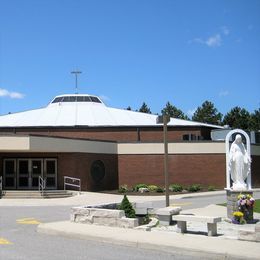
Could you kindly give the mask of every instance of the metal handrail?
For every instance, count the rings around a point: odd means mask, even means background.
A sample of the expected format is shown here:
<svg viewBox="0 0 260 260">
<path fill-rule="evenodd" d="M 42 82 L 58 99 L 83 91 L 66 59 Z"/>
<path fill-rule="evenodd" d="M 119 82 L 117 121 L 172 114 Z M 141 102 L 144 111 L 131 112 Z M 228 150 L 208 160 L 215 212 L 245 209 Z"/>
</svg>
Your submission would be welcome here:
<svg viewBox="0 0 260 260">
<path fill-rule="evenodd" d="M 45 179 L 40 176 L 39 176 L 38 180 L 39 184 L 39 190 L 41 193 L 42 195 L 46 187 L 46 177 Z"/>
<path fill-rule="evenodd" d="M 66 190 L 66 186 L 70 186 L 79 188 L 79 193 L 81 190 L 81 179 L 67 176 L 64 176 L 64 190 Z M 67 182 L 67 180 L 71 180 L 73 182 L 71 183 Z M 75 182 L 78 182 L 78 184 L 75 184 Z"/>
</svg>

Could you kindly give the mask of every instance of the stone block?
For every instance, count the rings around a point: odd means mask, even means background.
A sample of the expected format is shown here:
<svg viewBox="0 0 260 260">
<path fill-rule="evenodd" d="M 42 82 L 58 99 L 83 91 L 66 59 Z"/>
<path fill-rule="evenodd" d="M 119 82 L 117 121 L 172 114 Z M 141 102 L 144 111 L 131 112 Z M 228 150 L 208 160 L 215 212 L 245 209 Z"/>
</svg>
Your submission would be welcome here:
<svg viewBox="0 0 260 260">
<path fill-rule="evenodd" d="M 93 224 L 95 224 L 107 226 L 117 226 L 117 220 L 116 218 L 98 217 L 93 217 Z"/>
<path fill-rule="evenodd" d="M 215 223 L 207 223 L 208 232 L 208 236 L 216 236 L 217 234 L 217 224 Z"/>
<path fill-rule="evenodd" d="M 103 208 L 89 208 L 79 207 L 75 207 L 71 209 L 72 221 L 73 219 L 73 215 L 82 215 L 92 217 L 99 217 L 116 218 L 120 218 L 125 216 L 124 210 L 101 209 Z"/>
<path fill-rule="evenodd" d="M 182 210 L 181 207 L 164 207 L 166 208 L 161 208 L 157 210 L 156 209 L 156 214 L 159 215 L 163 215 L 167 216 L 180 214 L 178 213 Z"/>
<path fill-rule="evenodd" d="M 156 211 L 156 213 L 157 217 L 160 222 L 161 225 L 171 225 L 173 224 L 172 217 L 174 215 L 178 215 L 181 210 L 182 210 L 181 207 L 164 207 L 166 208 L 161 208 Z"/>
<path fill-rule="evenodd" d="M 124 218 L 117 219 L 117 225 L 118 227 L 127 228 L 134 228 L 138 226 L 138 219 L 134 218 L 130 218 L 122 217 Z"/>
<path fill-rule="evenodd" d="M 239 230 L 238 235 L 238 239 L 241 240 L 252 241 L 256 241 L 256 233 L 252 231 Z"/>
<path fill-rule="evenodd" d="M 255 224 L 255 231 L 259 233 L 260 233 L 260 222 L 259 222 Z"/>
<path fill-rule="evenodd" d="M 139 191 L 141 193 L 149 192 L 149 189 L 147 188 L 139 188 L 138 192 Z"/>
<path fill-rule="evenodd" d="M 185 221 L 178 221 L 177 224 L 177 232 L 179 233 L 183 233 L 187 232 L 187 226 Z"/>
<path fill-rule="evenodd" d="M 79 215 L 75 214 L 73 220 L 71 220 L 72 222 L 79 223 L 93 224 L 93 219 L 91 217 L 83 215 Z"/>
</svg>

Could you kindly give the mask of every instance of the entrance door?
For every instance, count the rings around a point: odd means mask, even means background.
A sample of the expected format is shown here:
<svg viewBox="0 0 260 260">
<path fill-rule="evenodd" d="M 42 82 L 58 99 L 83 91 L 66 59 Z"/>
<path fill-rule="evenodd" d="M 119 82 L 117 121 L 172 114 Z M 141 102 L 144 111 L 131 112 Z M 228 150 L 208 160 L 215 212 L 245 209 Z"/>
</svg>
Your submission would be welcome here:
<svg viewBox="0 0 260 260">
<path fill-rule="evenodd" d="M 18 181 L 18 188 L 25 189 L 38 189 L 39 183 L 39 176 L 43 177 L 43 160 L 41 159 L 18 159 L 17 175 Z"/>
<path fill-rule="evenodd" d="M 38 189 L 39 185 L 39 176 L 43 177 L 43 160 L 41 159 L 31 159 L 30 162 L 30 166 L 31 180 L 31 184 L 30 188 L 34 189 Z"/>
<path fill-rule="evenodd" d="M 19 190 L 19 188 L 24 189 L 28 189 L 31 187 L 30 166 L 29 168 L 30 161 L 27 159 L 18 159 L 17 172 L 18 185 L 17 185 Z"/>
<path fill-rule="evenodd" d="M 57 189 L 57 159 L 51 158 L 18 158 L 20 159 L 12 158 L 7 158 L 9 159 L 4 159 L 3 164 L 3 183 L 5 189 L 39 189 L 39 176 L 40 176 L 46 179 L 46 189 Z"/>
<path fill-rule="evenodd" d="M 8 189 L 16 189 L 16 160 L 14 159 L 5 159 L 4 162 L 3 171 L 4 169 L 4 174 L 3 183 L 5 188 Z"/>
<path fill-rule="evenodd" d="M 57 187 L 57 160 L 55 159 L 45 159 L 44 162 L 44 169 L 45 175 L 44 173 L 46 180 L 46 188 L 49 189 L 56 189 Z"/>
</svg>

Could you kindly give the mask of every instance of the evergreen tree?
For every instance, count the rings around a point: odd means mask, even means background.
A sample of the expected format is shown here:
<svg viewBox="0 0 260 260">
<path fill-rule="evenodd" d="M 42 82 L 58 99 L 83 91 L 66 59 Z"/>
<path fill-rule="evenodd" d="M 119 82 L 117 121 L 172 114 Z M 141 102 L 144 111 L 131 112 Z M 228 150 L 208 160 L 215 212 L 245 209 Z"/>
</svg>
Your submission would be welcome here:
<svg viewBox="0 0 260 260">
<path fill-rule="evenodd" d="M 141 107 L 140 106 L 139 112 L 141 112 L 151 114 L 151 110 L 150 109 L 144 101 Z"/>
<path fill-rule="evenodd" d="M 135 211 L 128 199 L 126 195 L 124 195 L 124 197 L 119 207 L 120 210 L 124 210 L 125 212 L 125 216 L 128 218 L 135 218 Z"/>
<path fill-rule="evenodd" d="M 255 110 L 254 113 L 251 114 L 250 130 L 252 130 L 256 131 L 260 130 L 260 108 L 257 109 L 259 110 Z"/>
<path fill-rule="evenodd" d="M 199 106 L 193 115 L 192 118 L 193 122 L 194 121 L 218 125 L 221 125 L 222 114 L 216 109 L 213 103 L 209 101 L 205 101 L 200 108 Z"/>
<path fill-rule="evenodd" d="M 169 115 L 170 117 L 182 119 L 189 120 L 189 119 L 183 112 L 183 111 L 174 106 L 168 101 L 166 104 L 166 105 L 161 111 L 162 115 Z"/>
<path fill-rule="evenodd" d="M 224 125 L 228 125 L 233 128 L 240 128 L 244 130 L 249 130 L 250 128 L 251 118 L 250 113 L 245 109 L 237 106 L 233 108 L 224 116 L 223 123 Z"/>
<path fill-rule="evenodd" d="M 129 105 L 126 109 L 127 110 L 132 111 L 132 109 Z"/>
</svg>

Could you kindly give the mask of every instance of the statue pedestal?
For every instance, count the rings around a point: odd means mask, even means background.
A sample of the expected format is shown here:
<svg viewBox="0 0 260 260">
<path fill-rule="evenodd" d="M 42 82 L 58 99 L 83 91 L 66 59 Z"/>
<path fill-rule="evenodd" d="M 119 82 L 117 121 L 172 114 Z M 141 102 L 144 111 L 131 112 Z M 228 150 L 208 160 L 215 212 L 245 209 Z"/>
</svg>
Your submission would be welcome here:
<svg viewBox="0 0 260 260">
<path fill-rule="evenodd" d="M 230 189 L 226 189 L 227 203 L 227 217 L 230 219 L 234 218 L 233 217 L 233 212 L 238 211 L 239 211 L 237 201 L 238 203 L 238 195 L 243 194 L 250 194 L 253 198 L 253 191 L 247 190 L 239 191 L 235 191 Z M 251 208 L 248 208 L 248 212 L 247 216 L 245 213 L 244 218 L 248 223 L 249 223 L 253 221 L 253 207 L 249 207 Z"/>
</svg>

